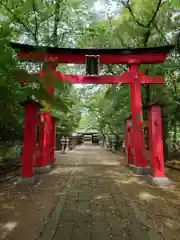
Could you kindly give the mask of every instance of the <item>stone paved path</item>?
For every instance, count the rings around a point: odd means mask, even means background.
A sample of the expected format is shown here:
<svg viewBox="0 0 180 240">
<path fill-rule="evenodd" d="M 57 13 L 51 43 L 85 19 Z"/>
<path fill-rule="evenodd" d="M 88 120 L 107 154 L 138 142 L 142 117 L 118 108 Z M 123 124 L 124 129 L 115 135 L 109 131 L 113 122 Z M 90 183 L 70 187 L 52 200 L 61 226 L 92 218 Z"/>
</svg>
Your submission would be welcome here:
<svg viewBox="0 0 180 240">
<path fill-rule="evenodd" d="M 102 239 L 106 240 L 115 239 L 148 239 L 148 233 L 137 220 L 122 193 L 121 188 L 115 181 L 114 176 L 121 173 L 119 172 L 120 163 L 113 154 L 106 151 L 98 147 L 93 147 L 90 145 L 83 145 L 67 156 L 61 164 L 64 164 L 66 167 L 72 165 L 73 169 L 67 183 L 68 186 L 64 189 L 64 193 L 60 198 L 55 208 L 53 213 L 43 231 L 40 240 L 47 240 L 51 239 L 56 240 L 64 239 L 69 240 L 77 240 L 81 239 L 86 240 L 91 240 Z"/>
<path fill-rule="evenodd" d="M 57 164 L 51 173 L 41 176 L 41 180 L 37 185 L 30 188 L 25 187 L 21 188 L 11 183 L 5 185 L 0 188 L 2 196 L 0 210 L 0 239 L 19 240 L 19 239 L 32 240 L 97 240 L 101 239 L 105 240 L 136 239 L 168 240 L 179 239 L 180 231 L 180 194 L 174 187 L 167 189 L 161 189 L 150 186 L 145 181 L 134 176 L 127 168 L 122 165 L 125 156 L 117 154 L 113 154 L 98 146 L 94 146 L 90 144 L 85 144 L 77 147 L 73 151 L 63 155 L 57 153 Z"/>
</svg>

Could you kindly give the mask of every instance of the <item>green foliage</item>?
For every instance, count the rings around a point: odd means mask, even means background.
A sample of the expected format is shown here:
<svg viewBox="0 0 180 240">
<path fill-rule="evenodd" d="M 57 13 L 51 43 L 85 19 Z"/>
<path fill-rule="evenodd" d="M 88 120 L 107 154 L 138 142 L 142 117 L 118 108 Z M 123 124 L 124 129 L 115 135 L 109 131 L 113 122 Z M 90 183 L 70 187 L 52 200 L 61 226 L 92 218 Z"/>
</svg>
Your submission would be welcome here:
<svg viewBox="0 0 180 240">
<path fill-rule="evenodd" d="M 120 48 L 141 47 L 147 47 L 171 44 L 179 25 L 178 1 L 161 1 L 135 0 L 133 1 L 121 1 L 122 4 L 120 14 L 114 19 L 107 17 L 107 19 L 101 19 L 96 21 L 86 29 L 85 33 L 80 41 L 80 46 L 84 48 L 86 44 L 97 47 L 116 47 Z M 90 97 L 86 98 L 86 105 L 89 109 L 89 119 L 93 118 L 97 120 L 97 125 L 103 134 L 114 133 L 118 135 L 124 134 L 124 119 L 130 115 L 130 103 L 129 90 L 128 86 L 121 85 L 119 86 L 104 86 L 100 87 L 99 92 L 91 89 L 85 94 Z M 180 122 L 179 109 L 180 102 L 179 93 L 179 74 L 178 70 L 180 64 L 179 57 L 174 52 L 164 64 L 152 65 L 143 65 L 140 70 L 148 74 L 155 75 L 164 75 L 166 83 L 164 86 L 150 86 L 149 89 L 146 85 L 142 86 L 142 101 L 145 106 L 148 104 L 155 102 L 165 105 L 164 114 L 164 119 L 168 124 L 168 129 L 164 130 L 171 132 L 175 121 L 178 127 Z M 121 74 L 125 71 L 127 71 L 127 66 L 112 66 L 102 66 L 102 72 L 108 74 Z"/>
<path fill-rule="evenodd" d="M 15 80 L 13 72 L 23 68 L 30 73 L 39 72 L 43 65 L 33 65 L 29 63 L 22 63 L 16 62 L 13 51 L 8 47 L 7 42 L 11 40 L 30 44 L 60 47 L 116 47 L 120 48 L 157 46 L 171 43 L 179 28 L 179 1 L 174 0 L 170 1 L 151 0 L 113 1 L 118 3 L 114 13 L 108 5 L 108 1 L 100 1 L 107 4 L 105 18 L 97 14 L 93 9 L 95 1 L 67 0 L 57 0 L 53 1 L 41 0 L 22 0 L 18 1 L 12 0 L 0 0 L 1 5 L 0 10 L 1 17 L 0 24 L 2 27 L 0 33 L 0 48 L 1 52 L 0 63 L 0 106 L 2 110 L 0 118 L 1 136 L 23 135 L 23 128 L 24 110 L 18 103 L 24 100 L 31 95 L 39 101 L 44 100 L 52 106 L 51 112 L 59 118 L 58 125 L 58 131 L 71 133 L 77 127 L 81 116 L 82 108 L 89 109 L 86 115 L 86 120 L 81 120 L 80 125 L 87 123 L 99 128 L 102 134 L 114 133 L 117 136 L 124 134 L 124 120 L 130 113 L 130 108 L 129 87 L 124 85 L 111 86 L 88 86 L 78 91 L 73 86 L 65 84 L 56 84 L 56 88 L 54 98 L 49 98 L 46 92 L 40 84 L 38 79 L 35 83 L 28 84 L 23 87 Z M 150 92 L 146 85 L 142 86 L 142 92 L 143 104 L 146 105 L 151 102 L 158 102 L 166 105 L 165 112 L 165 119 L 168 123 L 170 133 L 174 127 L 174 123 L 180 127 L 180 119 L 179 112 L 180 100 L 179 93 L 180 83 L 178 70 L 180 65 L 180 59 L 175 52 L 174 52 L 164 64 L 156 65 L 141 66 L 141 70 L 149 74 L 164 74 L 166 83 L 164 86 L 150 86 Z M 128 66 L 106 65 L 101 68 L 102 74 L 121 74 L 128 69 Z M 60 65 L 57 70 L 64 72 L 82 73 L 85 69 L 81 66 L 68 66 Z"/>
<path fill-rule="evenodd" d="M 77 94 L 75 90 L 72 86 L 64 84 L 57 84 L 54 98 L 50 98 L 38 79 L 33 83 L 26 84 L 23 87 L 17 82 L 18 76 L 13 73 L 20 71 L 19 68 L 25 70 L 31 74 L 39 71 L 42 66 L 28 63 L 29 62 L 23 63 L 16 62 L 15 54 L 8 46 L 8 41 L 20 41 L 29 44 L 54 46 L 65 47 L 72 44 L 77 35 L 82 32 L 82 26 L 84 22 L 83 16 L 87 16 L 88 14 L 86 7 L 81 1 L 76 0 L 68 1 L 64 0 L 58 1 L 35 0 L 21 1 L 17 2 L 13 0 L 0 0 L 1 5 L 0 10 L 1 18 L 0 23 L 2 27 L 0 33 L 0 48 L 1 52 L 0 63 L 0 74 L 1 78 L 0 85 L 0 106 L 2 110 L 0 117 L 1 140 L 6 139 L 19 138 L 23 136 L 24 107 L 23 109 L 19 103 L 28 97 L 32 97 L 38 101 L 45 100 L 46 104 L 51 105 L 51 111 L 59 120 L 58 125 L 59 129 L 70 133 L 77 127 L 80 116 L 78 104 Z M 77 26 L 72 25 L 75 20 L 77 22 Z"/>
<path fill-rule="evenodd" d="M 0 119 L 1 138 L 5 138 L 9 136 L 6 135 L 15 134 L 16 129 L 17 130 L 17 135 L 22 133 L 22 129 L 20 122 L 23 119 L 18 115 L 21 114 L 21 117 L 23 112 L 18 102 L 18 98 L 21 93 L 21 87 L 13 78 L 13 72 L 16 68 L 16 62 L 13 56 L 12 49 L 8 47 L 7 41 L 2 36 L 0 39 L 0 49 L 1 53 L 0 62 L 0 79 L 1 77 L 0 86 L 0 106 L 1 110 Z"/>
</svg>

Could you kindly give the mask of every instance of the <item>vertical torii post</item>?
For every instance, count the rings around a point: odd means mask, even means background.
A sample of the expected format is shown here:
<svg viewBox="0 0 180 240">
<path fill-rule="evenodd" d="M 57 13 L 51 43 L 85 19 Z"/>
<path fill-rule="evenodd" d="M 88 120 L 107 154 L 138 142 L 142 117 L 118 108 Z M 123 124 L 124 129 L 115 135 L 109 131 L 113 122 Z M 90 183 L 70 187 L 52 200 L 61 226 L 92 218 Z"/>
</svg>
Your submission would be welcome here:
<svg viewBox="0 0 180 240">
<path fill-rule="evenodd" d="M 21 104 L 26 107 L 25 108 L 25 112 L 24 129 L 24 141 L 22 159 L 22 166 L 21 173 L 22 177 L 19 181 L 23 183 L 28 183 L 32 184 L 36 182 L 36 180 L 34 174 L 34 168 L 33 164 L 35 159 L 36 153 L 37 130 L 38 124 L 38 118 L 39 104 L 36 102 L 30 99 Z"/>
<path fill-rule="evenodd" d="M 55 116 L 51 116 L 52 125 L 51 138 L 51 149 L 50 158 L 50 162 L 53 166 L 56 160 L 55 156 L 56 144 L 56 122 L 57 118 Z"/>
<path fill-rule="evenodd" d="M 35 168 L 36 173 L 45 173 L 49 172 L 52 166 L 52 161 L 51 156 L 52 158 L 51 152 L 54 142 L 53 144 L 51 133 L 53 130 L 53 136 L 54 134 L 55 129 L 53 126 L 53 120 L 50 112 L 42 112 L 41 115 L 41 120 L 43 124 L 43 130 L 42 128 L 40 139 L 41 139 L 40 148 L 41 155 L 40 158 L 37 159 L 36 166 L 36 170 Z M 42 76 L 47 74 L 48 78 L 53 78 L 55 75 L 55 71 L 57 66 L 57 62 L 56 59 L 52 59 L 54 60 L 48 62 L 47 64 L 48 65 L 43 68 L 43 72 L 40 73 Z M 49 95 L 53 97 L 54 93 L 54 88 L 48 88 L 48 90 L 47 91 Z M 53 81 L 53 79 L 49 79 L 49 81 Z"/>
<path fill-rule="evenodd" d="M 145 145 L 143 127 L 142 105 L 141 94 L 141 84 L 139 76 L 139 64 L 135 61 L 131 61 L 130 63 L 129 72 L 133 74 L 130 85 L 130 94 L 131 100 L 130 98 L 131 103 L 132 121 L 132 133 L 134 152 L 135 161 L 135 165 L 132 165 L 132 171 L 137 174 L 141 175 L 146 173 L 148 171 L 147 168 L 146 159 L 144 153 L 145 149 Z"/>
<path fill-rule="evenodd" d="M 162 108 L 161 106 L 157 104 L 152 104 L 154 105 L 149 105 L 149 117 L 148 121 L 149 129 L 149 136 L 150 154 L 152 173 L 151 182 L 156 185 L 164 186 L 168 184 L 169 182 L 168 178 L 166 176 L 165 178 L 164 167 L 164 161 L 163 150 L 162 131 L 162 121 L 161 112 Z"/>
<path fill-rule="evenodd" d="M 131 167 L 134 163 L 134 161 L 133 156 L 131 151 L 132 149 L 131 142 L 132 144 L 132 136 L 131 132 L 132 128 L 132 121 L 130 116 L 127 120 L 126 118 L 126 139 L 125 137 L 126 142 L 125 146 L 126 148 L 126 152 L 128 160 L 128 165 Z"/>
<path fill-rule="evenodd" d="M 50 151 L 49 148 L 50 131 L 51 123 L 51 117 L 48 113 L 44 112 L 42 112 L 40 117 L 41 119 L 41 125 L 42 123 L 40 134 L 40 141 L 39 145 L 40 157 L 39 156 L 36 160 L 36 165 L 35 172 L 38 173 L 44 173 L 49 172 L 49 171 L 51 167 L 49 164 Z"/>
<path fill-rule="evenodd" d="M 133 171 L 137 174 L 148 174 L 150 169 L 149 166 L 147 168 L 147 164 L 145 156 L 145 144 L 144 137 L 143 122 L 142 111 L 141 90 L 141 84 L 163 84 L 164 82 L 164 78 L 160 76 L 148 76 L 141 72 L 139 72 L 139 63 L 136 59 L 129 62 L 129 67 L 130 65 L 129 71 L 127 77 L 129 74 L 130 86 L 131 105 L 132 117 L 132 122 L 133 140 L 132 144 L 134 148 L 135 158 L 135 166 L 133 167 Z M 154 57 L 154 62 L 152 59 L 152 63 L 156 62 L 156 60 Z"/>
</svg>

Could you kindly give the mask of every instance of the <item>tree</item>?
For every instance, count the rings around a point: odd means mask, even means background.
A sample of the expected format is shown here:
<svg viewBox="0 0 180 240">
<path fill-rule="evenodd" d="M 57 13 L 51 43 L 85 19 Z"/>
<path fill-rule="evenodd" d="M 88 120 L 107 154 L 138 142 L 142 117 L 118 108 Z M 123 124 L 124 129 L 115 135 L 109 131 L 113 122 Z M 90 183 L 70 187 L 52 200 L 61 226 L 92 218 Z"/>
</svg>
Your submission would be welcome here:
<svg viewBox="0 0 180 240">
<path fill-rule="evenodd" d="M 88 27 L 87 28 L 83 37 L 80 42 L 80 46 L 84 47 L 85 43 L 90 41 L 92 47 L 115 47 L 119 48 L 142 47 L 156 46 L 173 43 L 172 42 L 178 28 L 179 20 L 179 13 L 177 10 L 177 3 L 171 1 L 170 5 L 168 1 L 157 1 L 137 0 L 135 1 L 119 1 L 121 5 L 120 15 L 113 19 L 108 17 L 108 11 L 106 18 L 98 20 Z M 172 136 L 171 131 L 175 132 L 174 136 L 177 140 L 177 131 L 174 126 L 179 126 L 179 117 L 177 111 L 179 104 L 179 96 L 178 92 L 179 84 L 179 79 L 177 70 L 180 62 L 175 53 L 174 52 L 169 57 L 165 64 L 153 65 L 145 65 L 141 66 L 141 71 L 143 71 L 147 74 L 161 74 L 165 75 L 166 84 L 163 86 L 156 86 L 142 85 L 142 91 L 143 105 L 145 106 L 153 102 L 157 102 L 165 105 L 163 123 L 164 121 L 164 144 L 168 136 L 168 132 Z M 130 114 L 129 103 L 129 90 L 127 86 L 110 86 L 106 87 L 102 86 L 99 94 L 96 92 L 89 102 L 89 109 L 93 111 L 99 125 L 104 129 L 109 128 L 109 131 L 123 134 L 124 130 L 124 119 Z M 111 74 L 121 74 L 125 71 L 127 71 L 127 66 L 106 65 L 108 66 L 102 66 L 102 73 Z"/>
<path fill-rule="evenodd" d="M 80 1 L 76 0 L 69 1 L 65 0 L 47 1 L 32 0 L 16 2 L 12 0 L 7 1 L 1 0 L 1 6 L 0 10 L 1 18 L 1 25 L 4 29 L 6 41 L 17 41 L 37 45 L 45 45 L 57 47 L 66 46 L 74 44 L 74 40 L 78 34 L 81 34 L 83 24 L 88 13 L 85 9 L 86 6 Z M 12 80 L 11 84 L 6 80 L 10 78 L 4 75 L 4 88 L 11 89 L 12 93 L 12 101 L 17 103 L 17 109 L 18 113 L 15 117 L 20 126 L 22 131 L 23 127 L 24 110 L 19 104 L 19 102 L 25 100 L 27 96 L 33 96 L 39 101 L 43 100 L 44 106 L 47 111 L 51 110 L 56 116 L 60 118 L 61 122 L 66 122 L 65 129 L 70 132 L 77 124 L 79 117 L 75 117 L 77 113 L 76 108 L 76 102 L 77 98 L 75 90 L 71 85 L 61 84 L 57 84 L 54 99 L 51 99 L 47 94 L 44 85 L 45 81 L 40 84 L 39 78 L 35 79 L 34 83 L 27 83 L 23 88 L 16 82 Z M 17 62 L 14 63 L 16 72 L 20 69 L 23 69 L 30 74 L 38 72 L 42 69 L 42 64 L 37 64 Z M 6 118 L 11 119 L 14 124 L 16 121 L 10 117 L 12 110 L 7 108 L 6 115 L 2 115 L 3 128 L 6 129 L 10 124 L 6 122 Z M 10 92 L 4 92 L 3 99 L 9 98 Z M 14 59 L 14 54 L 11 50 L 11 54 L 10 58 Z M 72 23 L 76 21 L 77 25 L 75 27 Z M 9 59 L 4 64 L 8 66 Z M 17 127 L 13 130 L 19 132 Z M 9 108 L 10 108 L 10 104 L 6 101 Z M 17 91 L 13 90 L 17 87 Z M 70 121 L 66 121 L 68 117 Z"/>
</svg>

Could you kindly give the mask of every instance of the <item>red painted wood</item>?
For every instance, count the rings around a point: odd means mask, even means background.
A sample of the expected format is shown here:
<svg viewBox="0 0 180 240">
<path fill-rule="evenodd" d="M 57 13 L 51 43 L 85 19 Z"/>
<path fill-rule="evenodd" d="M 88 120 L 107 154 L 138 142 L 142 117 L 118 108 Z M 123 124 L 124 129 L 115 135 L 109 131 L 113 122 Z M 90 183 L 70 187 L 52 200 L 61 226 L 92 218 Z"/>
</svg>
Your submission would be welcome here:
<svg viewBox="0 0 180 240">
<path fill-rule="evenodd" d="M 128 163 L 130 164 L 134 164 L 134 157 L 132 151 L 133 147 L 132 134 L 132 127 L 129 127 L 128 130 Z"/>
<path fill-rule="evenodd" d="M 53 88 L 49 88 L 48 91 L 49 94 L 53 96 L 54 94 L 55 89 Z"/>
<path fill-rule="evenodd" d="M 153 177 L 165 177 L 164 172 L 164 159 L 163 150 L 162 131 L 162 123 L 161 110 L 161 106 L 157 105 L 152 105 L 150 108 L 150 114 L 149 112 L 150 117 L 149 122 L 150 120 L 149 126 L 150 124 L 150 140 L 151 144 L 150 147 L 150 152 L 152 167 L 152 173 Z"/>
<path fill-rule="evenodd" d="M 54 117 L 51 117 L 52 124 L 51 139 L 51 147 L 50 162 L 53 164 L 55 161 L 55 156 L 56 142 L 56 121 Z"/>
<path fill-rule="evenodd" d="M 42 113 L 41 114 L 41 119 L 42 127 L 40 133 L 40 141 L 39 145 L 40 157 L 36 159 L 36 166 L 39 167 L 47 166 L 49 165 L 50 155 L 51 138 L 50 134 L 51 128 L 51 117 L 50 113 L 44 112 Z"/>
<path fill-rule="evenodd" d="M 138 74 L 139 65 L 137 64 L 132 64 L 130 67 L 129 71 L 132 73 L 134 73 L 134 83 L 133 81 L 130 85 L 131 106 L 132 118 L 133 141 L 133 143 L 135 155 L 135 161 L 136 167 L 145 167 L 146 165 L 146 159 L 144 155 L 145 149 L 145 145 L 143 127 L 142 111 L 141 92 L 141 86 L 139 81 Z"/>
<path fill-rule="evenodd" d="M 149 148 L 150 162 L 151 169 L 153 169 L 153 163 L 152 158 L 153 160 L 152 149 L 153 145 L 152 132 L 152 117 L 151 110 L 149 107 L 148 114 L 148 132 L 149 144 Z"/>
<path fill-rule="evenodd" d="M 54 135 L 55 127 L 54 129 L 51 113 L 47 112 L 43 112 L 42 114 L 41 112 L 41 121 L 43 122 L 43 126 L 40 137 L 39 152 L 40 150 L 41 154 L 40 158 L 37 159 L 36 164 L 36 165 L 40 167 L 43 166 L 48 166 L 51 162 L 52 164 L 52 154 L 54 141 L 52 135 Z M 44 72 L 51 72 L 55 71 L 57 64 L 56 62 L 50 62 L 43 70 L 40 74 L 41 78 L 44 74 Z M 49 95 L 53 96 L 54 94 L 55 89 L 54 88 L 50 88 L 46 91 L 48 91 Z"/>
<path fill-rule="evenodd" d="M 139 80 L 141 84 L 164 84 L 164 77 L 162 76 L 156 76 L 146 75 L 143 73 L 139 73 Z"/>
<path fill-rule="evenodd" d="M 56 77 L 61 81 L 63 81 L 74 84 L 78 83 L 87 84 L 129 84 L 133 81 L 134 77 L 134 74 L 130 72 L 126 72 L 122 75 L 121 76 L 115 75 L 104 75 L 92 76 L 80 75 L 64 74 L 60 72 L 56 72 Z M 162 76 L 156 76 L 146 75 L 142 72 L 140 72 L 139 75 L 139 80 L 141 84 L 164 84 L 164 77 Z M 25 80 L 25 79 L 19 81 L 21 85 L 23 85 L 31 81 L 30 79 Z M 42 70 L 40 73 L 41 78 L 44 74 L 44 73 Z M 34 78 L 32 78 L 32 80 L 33 82 Z"/>
<path fill-rule="evenodd" d="M 92 76 L 80 75 L 64 74 L 60 72 L 56 72 L 56 76 L 59 80 L 64 81 L 66 81 L 74 84 L 78 83 L 85 84 L 129 84 L 134 81 L 134 73 L 128 72 L 126 72 L 120 76 L 116 75 L 104 75 Z M 147 76 L 143 73 L 139 73 L 139 82 L 143 84 L 163 84 L 164 82 L 164 78 L 161 76 Z M 42 76 L 43 74 L 41 71 L 40 75 Z"/>
<path fill-rule="evenodd" d="M 34 176 L 34 173 L 33 164 L 36 151 L 37 130 L 38 122 L 38 107 L 36 103 L 26 104 L 25 116 L 24 127 L 24 142 L 22 158 L 22 177 L 27 178 Z"/>
<path fill-rule="evenodd" d="M 118 55 L 112 54 L 104 54 L 100 55 L 100 64 L 128 64 L 130 60 L 132 60 L 137 63 L 142 64 L 160 63 L 164 62 L 165 59 L 168 53 L 162 53 L 164 52 L 160 53 L 150 53 L 130 54 L 124 54 Z M 86 59 L 85 54 L 51 54 L 39 52 L 26 53 L 22 51 L 17 54 L 17 58 L 28 61 L 50 61 L 53 59 L 57 58 L 59 63 L 69 63 L 80 64 L 84 64 L 86 63 Z"/>
<path fill-rule="evenodd" d="M 42 165 L 43 166 L 42 162 L 41 164 L 42 160 L 42 152 L 43 148 L 44 136 L 44 119 L 42 114 L 40 115 L 39 128 L 39 138 L 38 147 L 38 151 L 39 153 L 37 158 L 36 159 L 36 165 L 37 167 Z"/>
<path fill-rule="evenodd" d="M 76 83 L 93 84 L 111 84 L 126 83 L 128 84 L 129 82 L 128 78 L 125 76 L 127 75 L 126 73 L 121 76 L 110 75 L 96 76 L 77 75 L 65 74 L 59 73 L 61 72 L 56 72 L 56 77 L 61 80 L 69 82 L 74 84 Z"/>
<path fill-rule="evenodd" d="M 126 122 L 126 143 L 125 141 L 126 152 L 128 159 L 128 164 L 132 164 L 134 163 L 134 159 L 131 151 L 132 147 L 132 121 L 131 119 L 127 119 Z"/>
<path fill-rule="evenodd" d="M 127 156 L 128 158 L 128 139 L 129 141 L 128 129 L 127 120 L 125 123 L 125 153 Z"/>
</svg>

